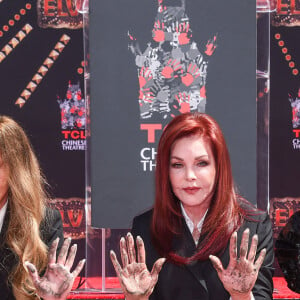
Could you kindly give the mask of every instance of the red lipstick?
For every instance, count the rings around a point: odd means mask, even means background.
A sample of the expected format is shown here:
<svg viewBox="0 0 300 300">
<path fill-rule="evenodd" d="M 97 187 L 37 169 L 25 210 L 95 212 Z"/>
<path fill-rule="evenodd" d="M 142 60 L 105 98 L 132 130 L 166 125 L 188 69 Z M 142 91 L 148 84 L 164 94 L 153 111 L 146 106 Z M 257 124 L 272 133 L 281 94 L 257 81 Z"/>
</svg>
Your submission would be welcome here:
<svg viewBox="0 0 300 300">
<path fill-rule="evenodd" d="M 196 193 L 201 189 L 197 187 L 187 187 L 182 189 L 184 190 L 184 191 L 189 194 L 192 195 Z"/>
</svg>

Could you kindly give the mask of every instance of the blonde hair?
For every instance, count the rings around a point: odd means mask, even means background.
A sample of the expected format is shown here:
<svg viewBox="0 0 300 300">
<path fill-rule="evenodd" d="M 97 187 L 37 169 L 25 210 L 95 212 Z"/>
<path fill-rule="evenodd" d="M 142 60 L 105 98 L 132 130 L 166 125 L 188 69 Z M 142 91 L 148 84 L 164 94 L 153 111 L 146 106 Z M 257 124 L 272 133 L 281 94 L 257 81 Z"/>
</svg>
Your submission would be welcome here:
<svg viewBox="0 0 300 300">
<path fill-rule="evenodd" d="M 24 262 L 29 261 L 35 265 L 39 272 L 44 269 L 47 263 L 47 247 L 41 239 L 40 230 L 40 225 L 45 215 L 46 202 L 47 196 L 44 188 L 46 183 L 40 169 L 38 161 L 34 153 L 28 138 L 22 128 L 11 118 L 4 116 L 0 116 L 0 154 L 4 164 L 8 166 L 9 173 L 8 182 L 8 193 L 10 217 L 6 234 L 6 243 L 9 247 L 18 257 L 18 262 L 9 275 L 9 280 L 14 290 L 24 297 L 35 294 L 35 289 L 29 275 L 24 267 Z"/>
</svg>

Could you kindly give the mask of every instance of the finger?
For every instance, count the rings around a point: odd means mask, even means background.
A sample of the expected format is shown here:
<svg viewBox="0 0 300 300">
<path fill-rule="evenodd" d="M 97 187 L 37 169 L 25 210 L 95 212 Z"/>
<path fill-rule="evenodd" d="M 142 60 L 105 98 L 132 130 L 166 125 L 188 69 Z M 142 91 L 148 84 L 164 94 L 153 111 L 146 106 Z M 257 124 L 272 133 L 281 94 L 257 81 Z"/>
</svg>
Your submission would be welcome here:
<svg viewBox="0 0 300 300">
<path fill-rule="evenodd" d="M 266 254 L 266 250 L 265 248 L 260 252 L 259 256 L 256 261 L 255 264 L 256 271 L 258 271 L 260 268 L 265 258 Z"/>
<path fill-rule="evenodd" d="M 28 261 L 24 261 L 26 262 L 24 263 L 29 273 L 29 274 L 31 277 L 35 287 L 38 288 L 41 282 L 40 279 L 39 275 L 35 266 L 29 262 Z"/>
<path fill-rule="evenodd" d="M 57 263 L 60 264 L 64 265 L 66 261 L 66 259 L 68 252 L 69 247 L 71 242 L 71 238 L 66 238 L 64 241 L 63 245 L 61 249 L 57 259 Z"/>
<path fill-rule="evenodd" d="M 68 257 L 65 264 L 66 269 L 69 271 L 73 265 L 75 258 L 77 250 L 77 244 L 73 244 L 69 252 Z"/>
<path fill-rule="evenodd" d="M 220 277 L 224 270 L 222 263 L 219 258 L 213 255 L 209 255 L 209 259 L 210 259 L 213 265 L 213 266 L 219 275 Z"/>
<path fill-rule="evenodd" d="M 86 260 L 85 259 L 81 259 L 83 260 L 80 260 L 76 267 L 73 271 L 72 274 L 73 278 L 76 278 L 79 274 L 83 268 Z"/>
<path fill-rule="evenodd" d="M 117 259 L 115 252 L 112 249 L 110 252 L 110 257 L 116 273 L 119 279 L 120 278 L 121 278 L 122 269 Z"/>
<path fill-rule="evenodd" d="M 137 252 L 138 262 L 141 263 L 145 263 L 145 256 L 146 258 L 144 243 L 141 237 L 139 236 L 138 235 L 136 239 L 137 247 Z"/>
<path fill-rule="evenodd" d="M 127 267 L 128 263 L 128 258 L 127 251 L 126 242 L 123 236 L 120 240 L 120 250 L 121 258 L 123 266 L 123 268 Z"/>
<path fill-rule="evenodd" d="M 243 233 L 241 242 L 240 251 L 240 259 L 245 259 L 247 255 L 248 250 L 249 238 L 249 234 L 250 230 L 247 228 Z"/>
<path fill-rule="evenodd" d="M 154 264 L 151 271 L 151 277 L 158 278 L 158 274 L 159 274 L 162 268 L 162 267 L 166 260 L 165 258 L 161 258 L 157 260 Z M 157 282 L 157 279 L 156 280 Z"/>
<path fill-rule="evenodd" d="M 136 255 L 135 250 L 134 241 L 133 237 L 131 233 L 128 233 L 126 237 L 127 242 L 127 246 L 128 252 L 129 263 L 133 263 L 136 262 Z"/>
<path fill-rule="evenodd" d="M 151 271 L 151 282 L 146 292 L 145 293 L 148 297 L 151 294 L 158 280 L 158 277 L 164 263 L 165 263 L 166 259 L 164 258 L 160 258 L 155 262 Z"/>
<path fill-rule="evenodd" d="M 258 242 L 258 237 L 256 233 L 252 238 L 252 241 L 248 256 L 248 260 L 252 263 L 253 263 L 256 255 L 257 248 Z"/>
<path fill-rule="evenodd" d="M 58 236 L 53 242 L 50 247 L 48 254 L 48 264 L 52 264 L 56 263 L 56 252 L 59 241 L 59 240 Z"/>
<path fill-rule="evenodd" d="M 235 232 L 231 235 L 230 242 L 230 263 L 232 263 L 236 261 L 237 257 L 237 232 Z"/>
</svg>

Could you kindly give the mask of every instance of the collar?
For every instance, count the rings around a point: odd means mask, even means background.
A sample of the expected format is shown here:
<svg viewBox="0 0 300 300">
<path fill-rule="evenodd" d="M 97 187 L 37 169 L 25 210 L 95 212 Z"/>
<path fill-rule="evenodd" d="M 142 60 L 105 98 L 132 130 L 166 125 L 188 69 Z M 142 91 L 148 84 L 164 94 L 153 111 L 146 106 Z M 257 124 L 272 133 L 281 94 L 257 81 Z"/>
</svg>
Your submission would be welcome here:
<svg viewBox="0 0 300 300">
<path fill-rule="evenodd" d="M 0 233 L 3 225 L 3 224 L 6 212 L 7 210 L 8 202 L 6 199 L 6 202 L 0 210 Z"/>
<path fill-rule="evenodd" d="M 192 221 L 187 214 L 181 202 L 180 201 L 180 205 L 182 213 L 182 214 L 185 220 L 190 232 L 193 233 L 194 227 L 194 225 Z M 198 221 L 197 228 L 200 233 L 207 213 L 208 212 L 208 208 L 205 213 L 199 222 Z"/>
</svg>

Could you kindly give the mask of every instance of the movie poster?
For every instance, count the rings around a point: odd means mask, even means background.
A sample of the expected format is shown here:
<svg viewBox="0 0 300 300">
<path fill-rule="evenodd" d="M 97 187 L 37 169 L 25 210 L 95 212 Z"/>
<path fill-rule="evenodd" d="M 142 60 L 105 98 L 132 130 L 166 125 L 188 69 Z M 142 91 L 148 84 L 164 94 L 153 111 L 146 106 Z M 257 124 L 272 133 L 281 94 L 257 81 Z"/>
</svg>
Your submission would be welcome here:
<svg viewBox="0 0 300 300">
<path fill-rule="evenodd" d="M 299 63 L 300 59 L 299 54 L 300 49 L 298 38 L 300 31 L 300 8 L 299 1 L 287 0 L 277 0 L 277 10 L 271 14 L 270 47 L 271 50 L 270 55 L 271 75 L 270 80 L 270 120 L 269 171 L 270 177 L 269 184 L 270 216 L 273 223 L 274 239 L 275 241 L 279 233 L 286 224 L 288 220 L 299 208 L 300 191 L 298 179 L 298 167 L 300 163 L 300 84 L 299 75 L 300 67 Z M 282 275 L 278 265 L 276 265 L 276 275 Z"/>
</svg>

